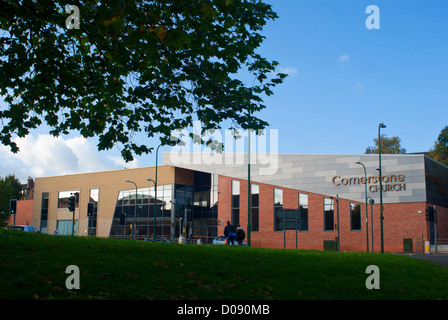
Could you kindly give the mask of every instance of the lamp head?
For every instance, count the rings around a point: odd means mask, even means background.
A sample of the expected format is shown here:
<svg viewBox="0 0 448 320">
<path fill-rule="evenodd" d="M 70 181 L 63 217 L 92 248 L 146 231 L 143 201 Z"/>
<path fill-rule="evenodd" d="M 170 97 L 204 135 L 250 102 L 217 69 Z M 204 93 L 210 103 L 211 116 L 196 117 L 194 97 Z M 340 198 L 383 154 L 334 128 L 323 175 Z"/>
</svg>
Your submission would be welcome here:
<svg viewBox="0 0 448 320">
<path fill-rule="evenodd" d="M 361 161 L 356 161 L 356 164 L 362 164 Z"/>
<path fill-rule="evenodd" d="M 147 178 L 147 181 L 155 182 L 154 181 L 152 178 Z"/>
<path fill-rule="evenodd" d="M 386 128 L 386 125 L 384 123 L 380 123 L 379 126 L 381 128 Z"/>
</svg>

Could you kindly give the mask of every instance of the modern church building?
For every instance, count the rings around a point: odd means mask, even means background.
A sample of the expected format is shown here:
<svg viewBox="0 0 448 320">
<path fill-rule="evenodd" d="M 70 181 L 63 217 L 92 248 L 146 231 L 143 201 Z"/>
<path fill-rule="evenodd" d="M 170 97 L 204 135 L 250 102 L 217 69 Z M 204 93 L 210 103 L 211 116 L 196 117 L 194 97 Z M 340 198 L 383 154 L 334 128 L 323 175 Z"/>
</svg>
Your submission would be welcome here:
<svg viewBox="0 0 448 320">
<path fill-rule="evenodd" d="M 379 172 L 379 155 L 289 154 L 252 154 L 250 167 L 244 154 L 217 155 L 210 157 L 203 153 L 176 154 L 164 153 L 162 166 L 50 177 L 36 178 L 34 192 L 33 224 L 43 232 L 51 234 L 62 234 L 147 240 L 155 236 L 156 240 L 175 241 L 183 233 L 188 242 L 195 243 L 200 239 L 206 245 L 222 233 L 227 221 L 236 226 L 241 225 L 249 237 L 245 240 L 249 245 L 259 247 L 354 251 L 379 251 L 383 248 L 387 252 L 421 251 L 425 240 L 441 243 L 448 238 L 448 168 L 422 154 L 381 155 L 382 165 Z M 69 198 L 75 195 L 75 211 L 68 210 Z M 434 209 L 436 214 L 426 214 Z M 382 213 L 380 209 L 381 199 L 383 204 Z M 250 192 L 248 179 L 250 169 Z"/>
</svg>

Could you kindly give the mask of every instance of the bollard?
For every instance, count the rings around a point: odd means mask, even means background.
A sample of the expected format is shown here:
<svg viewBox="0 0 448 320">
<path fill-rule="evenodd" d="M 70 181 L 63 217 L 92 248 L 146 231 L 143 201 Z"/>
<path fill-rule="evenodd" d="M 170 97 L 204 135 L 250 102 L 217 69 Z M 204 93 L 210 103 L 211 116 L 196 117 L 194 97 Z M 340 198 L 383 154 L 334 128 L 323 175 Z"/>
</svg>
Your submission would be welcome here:
<svg viewBox="0 0 448 320">
<path fill-rule="evenodd" d="M 430 245 L 429 241 L 425 241 L 425 252 L 423 253 L 428 254 L 430 253 Z"/>
</svg>

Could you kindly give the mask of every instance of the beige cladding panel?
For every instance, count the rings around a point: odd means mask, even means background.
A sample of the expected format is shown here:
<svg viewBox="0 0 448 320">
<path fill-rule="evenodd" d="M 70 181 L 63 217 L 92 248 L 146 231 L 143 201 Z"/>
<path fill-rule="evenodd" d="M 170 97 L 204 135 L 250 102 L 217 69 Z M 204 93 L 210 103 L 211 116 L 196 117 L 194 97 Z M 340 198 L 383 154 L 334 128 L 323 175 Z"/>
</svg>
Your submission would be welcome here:
<svg viewBox="0 0 448 320">
<path fill-rule="evenodd" d="M 49 204 L 47 232 L 51 234 L 56 230 L 57 224 L 57 220 L 66 220 L 72 219 L 72 214 L 66 209 L 58 209 L 58 193 L 61 191 L 79 191 L 79 207 L 75 212 L 75 219 L 81 218 L 78 225 L 78 235 L 87 235 L 88 220 L 87 215 L 87 203 L 89 203 L 90 189 L 99 189 L 98 213 L 97 228 L 97 236 L 102 237 L 108 237 L 113 217 L 119 191 L 134 189 L 134 184 L 126 182 L 126 180 L 134 181 L 139 189 L 154 186 L 153 182 L 147 180 L 147 178 L 155 179 L 155 167 L 149 167 L 147 168 L 129 169 L 61 176 L 40 178 L 36 178 L 35 183 L 35 192 L 33 212 L 33 225 L 40 227 L 40 222 L 42 198 L 42 192 L 49 192 Z M 175 168 L 171 166 L 159 166 L 157 174 L 158 185 L 171 184 L 175 182 Z"/>
</svg>

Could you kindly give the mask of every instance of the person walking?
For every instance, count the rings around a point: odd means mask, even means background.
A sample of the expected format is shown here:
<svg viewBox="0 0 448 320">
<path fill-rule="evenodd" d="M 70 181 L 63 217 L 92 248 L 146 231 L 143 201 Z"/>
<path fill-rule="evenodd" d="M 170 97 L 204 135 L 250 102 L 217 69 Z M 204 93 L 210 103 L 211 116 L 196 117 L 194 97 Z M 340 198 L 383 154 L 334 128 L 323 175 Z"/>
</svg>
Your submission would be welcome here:
<svg viewBox="0 0 448 320">
<path fill-rule="evenodd" d="M 237 237 L 236 234 L 234 226 L 231 225 L 229 220 L 228 222 L 227 220 L 227 224 L 224 230 L 224 234 L 227 240 L 227 244 L 231 244 L 233 245 L 236 238 Z"/>
<path fill-rule="evenodd" d="M 245 233 L 243 229 L 240 225 L 238 225 L 236 233 L 236 239 L 239 246 L 242 246 L 243 241 L 245 238 Z"/>
</svg>

